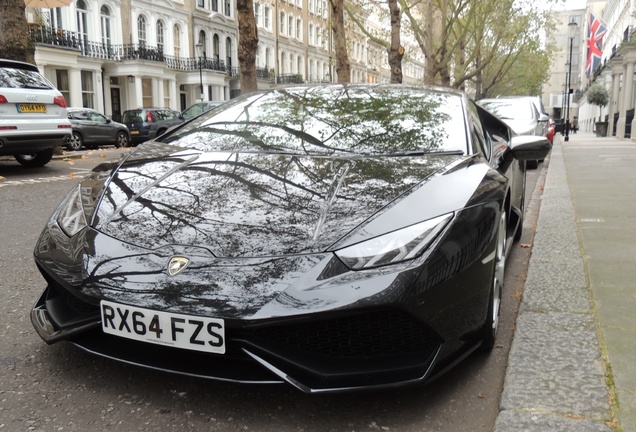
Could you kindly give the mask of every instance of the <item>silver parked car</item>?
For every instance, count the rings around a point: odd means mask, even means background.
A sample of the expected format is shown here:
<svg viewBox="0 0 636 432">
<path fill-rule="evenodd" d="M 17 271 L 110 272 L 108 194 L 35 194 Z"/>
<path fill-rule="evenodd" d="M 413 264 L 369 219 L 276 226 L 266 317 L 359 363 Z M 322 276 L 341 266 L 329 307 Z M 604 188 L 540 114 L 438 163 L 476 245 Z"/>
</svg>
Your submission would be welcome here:
<svg viewBox="0 0 636 432">
<path fill-rule="evenodd" d="M 549 116 L 539 111 L 536 104 L 536 98 L 532 96 L 510 96 L 487 99 L 483 99 L 477 102 L 481 106 L 502 120 L 519 135 L 547 136 Z M 526 162 L 528 168 L 537 168 L 539 160 L 530 160 Z"/>
<path fill-rule="evenodd" d="M 40 74 L 36 65 L 0 58 L 0 155 L 11 155 L 22 165 L 28 167 L 39 167 L 45 165 L 52 159 L 54 147 L 66 145 L 71 136 L 71 124 L 67 117 L 66 102 L 63 96 L 50 81 Z"/>
<path fill-rule="evenodd" d="M 102 114 L 90 108 L 68 108 L 68 117 L 72 124 L 73 131 L 73 135 L 71 140 L 67 146 L 69 150 L 79 150 L 83 146 L 90 148 L 97 148 L 99 144 L 106 144 L 115 145 L 116 148 L 130 146 L 130 133 L 126 125 L 113 121 Z"/>
</svg>

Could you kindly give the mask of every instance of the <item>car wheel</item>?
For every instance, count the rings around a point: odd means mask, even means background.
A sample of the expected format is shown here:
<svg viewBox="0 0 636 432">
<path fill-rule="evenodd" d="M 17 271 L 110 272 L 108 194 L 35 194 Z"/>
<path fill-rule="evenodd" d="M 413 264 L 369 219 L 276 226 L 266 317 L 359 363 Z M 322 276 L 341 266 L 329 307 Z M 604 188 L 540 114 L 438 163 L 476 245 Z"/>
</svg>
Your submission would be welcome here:
<svg viewBox="0 0 636 432">
<path fill-rule="evenodd" d="M 73 131 L 72 135 L 66 147 L 70 150 L 80 150 L 83 145 L 83 139 L 81 135 L 77 132 Z"/>
<path fill-rule="evenodd" d="M 15 159 L 22 165 L 26 167 L 32 168 L 37 167 L 41 167 L 45 165 L 52 159 L 53 153 L 53 148 L 49 148 L 41 151 L 34 154 L 30 154 L 14 155 Z"/>
<path fill-rule="evenodd" d="M 125 132 L 121 131 L 117 133 L 116 140 L 115 144 L 116 148 L 127 147 L 130 145 L 128 137 Z"/>
<path fill-rule="evenodd" d="M 497 239 L 492 280 L 486 321 L 482 330 L 482 340 L 481 351 L 490 351 L 494 347 L 499 323 L 499 319 L 505 273 L 506 252 L 507 230 L 507 221 L 506 212 L 502 210 L 497 233 Z"/>
</svg>

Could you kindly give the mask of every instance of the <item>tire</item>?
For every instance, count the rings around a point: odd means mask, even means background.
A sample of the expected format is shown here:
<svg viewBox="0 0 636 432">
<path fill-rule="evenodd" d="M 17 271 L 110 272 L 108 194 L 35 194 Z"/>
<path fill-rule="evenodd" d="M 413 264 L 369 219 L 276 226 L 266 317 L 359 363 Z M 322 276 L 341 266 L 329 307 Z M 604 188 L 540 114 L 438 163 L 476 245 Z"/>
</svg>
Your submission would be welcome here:
<svg viewBox="0 0 636 432">
<path fill-rule="evenodd" d="M 45 165 L 52 159 L 53 153 L 53 148 L 49 148 L 41 151 L 34 154 L 29 154 L 15 155 L 14 157 L 22 166 L 30 168 L 41 167 Z"/>
<path fill-rule="evenodd" d="M 116 136 L 115 147 L 117 148 L 126 147 L 130 146 L 130 142 L 126 133 L 122 131 L 119 131 Z"/>
<path fill-rule="evenodd" d="M 84 144 L 82 135 L 79 133 L 75 131 L 73 131 L 72 135 L 66 147 L 70 150 L 72 150 L 76 151 L 81 149 Z"/>
<path fill-rule="evenodd" d="M 482 330 L 482 342 L 480 350 L 486 352 L 491 351 L 495 344 L 498 329 L 505 272 L 507 232 L 507 219 L 505 211 L 502 211 L 497 232 L 497 242 L 495 250 L 495 255 L 487 315 L 486 321 Z"/>
</svg>

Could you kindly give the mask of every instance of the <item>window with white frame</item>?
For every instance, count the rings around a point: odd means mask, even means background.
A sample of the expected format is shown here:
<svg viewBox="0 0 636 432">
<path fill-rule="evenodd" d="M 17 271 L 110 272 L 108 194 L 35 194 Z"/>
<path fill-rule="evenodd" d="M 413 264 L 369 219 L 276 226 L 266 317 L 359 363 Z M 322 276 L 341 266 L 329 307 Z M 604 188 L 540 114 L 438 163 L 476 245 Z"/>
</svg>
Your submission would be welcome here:
<svg viewBox="0 0 636 432">
<path fill-rule="evenodd" d="M 137 19 L 137 31 L 138 41 L 140 45 L 144 45 L 146 44 L 147 36 L 146 23 L 146 19 L 144 15 L 139 15 Z"/>
<path fill-rule="evenodd" d="M 181 34 L 180 29 L 178 25 L 174 25 L 173 30 L 173 45 L 174 55 L 177 59 L 178 58 L 180 57 L 181 45 Z"/>
<path fill-rule="evenodd" d="M 159 20 L 158 20 L 156 24 L 156 28 L 157 46 L 159 52 L 163 52 L 164 50 L 164 25 L 163 21 Z"/>
<path fill-rule="evenodd" d="M 229 0 L 225 0 L 224 3 L 224 8 L 225 16 L 230 17 L 232 16 L 231 5 L 231 1 Z"/>
<path fill-rule="evenodd" d="M 314 0 L 308 0 L 308 9 L 310 13 L 314 13 Z"/>
<path fill-rule="evenodd" d="M 210 5 L 210 9 L 215 12 L 219 12 L 219 0 L 211 0 Z"/>
<path fill-rule="evenodd" d="M 261 9 L 261 5 L 257 3 L 255 3 L 254 6 L 254 15 L 257 27 L 258 26 L 262 26 Z"/>
<path fill-rule="evenodd" d="M 314 25 L 310 23 L 308 27 L 308 41 L 310 45 L 313 45 Z"/>
<path fill-rule="evenodd" d="M 88 10 L 86 4 L 83 0 L 78 0 L 76 4 L 76 8 L 77 30 L 79 35 L 83 42 L 86 43 L 88 42 Z"/>
<path fill-rule="evenodd" d="M 197 0 L 197 7 L 201 8 L 205 8 L 205 0 Z"/>
<path fill-rule="evenodd" d="M 62 12 L 62 7 L 59 7 L 55 8 L 49 9 L 50 24 L 51 28 L 55 29 L 59 28 L 62 29 L 63 27 Z"/>
<path fill-rule="evenodd" d="M 216 62 L 220 61 L 220 39 L 218 34 L 214 34 L 213 39 L 213 58 Z"/>
<path fill-rule="evenodd" d="M 94 99 L 95 95 L 94 95 L 93 72 L 89 71 L 82 70 L 81 73 L 82 102 L 84 108 L 95 108 Z"/>
<path fill-rule="evenodd" d="M 296 38 L 300 40 L 302 39 L 302 22 L 301 18 L 297 18 L 296 21 Z"/>
<path fill-rule="evenodd" d="M 316 31 L 316 46 L 320 47 L 322 44 L 322 32 L 323 32 L 322 28 L 318 28 L 317 26 Z"/>
<path fill-rule="evenodd" d="M 280 13 L 279 20 L 279 33 L 283 35 L 285 34 L 285 27 L 286 19 L 285 12 L 281 11 Z"/>
<path fill-rule="evenodd" d="M 269 5 L 265 5 L 263 13 L 264 25 L 263 23 L 264 28 L 271 30 L 271 9 Z"/>
<path fill-rule="evenodd" d="M 170 99 L 171 101 L 170 94 L 170 81 L 168 80 L 163 80 L 163 93 L 164 99 L 163 106 L 166 107 L 170 107 Z"/>
<path fill-rule="evenodd" d="M 288 16 L 288 29 L 287 27 L 288 32 L 288 36 L 293 36 L 294 18 L 292 15 Z"/>
<path fill-rule="evenodd" d="M 111 16 L 109 8 L 107 6 L 103 5 L 100 10 L 101 41 L 103 46 L 110 47 L 112 42 L 111 33 Z"/>
</svg>

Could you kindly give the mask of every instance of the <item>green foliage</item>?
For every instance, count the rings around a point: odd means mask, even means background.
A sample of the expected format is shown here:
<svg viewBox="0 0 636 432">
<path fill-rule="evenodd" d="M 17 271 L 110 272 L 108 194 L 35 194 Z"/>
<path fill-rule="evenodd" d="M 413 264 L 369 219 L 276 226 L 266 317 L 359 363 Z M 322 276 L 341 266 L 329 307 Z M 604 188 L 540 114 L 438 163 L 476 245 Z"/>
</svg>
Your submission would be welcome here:
<svg viewBox="0 0 636 432">
<path fill-rule="evenodd" d="M 603 84 L 599 83 L 594 84 L 586 91 L 585 96 L 587 102 L 593 105 L 601 107 L 601 108 L 605 106 L 609 103 L 609 95 L 608 91 Z"/>
</svg>

